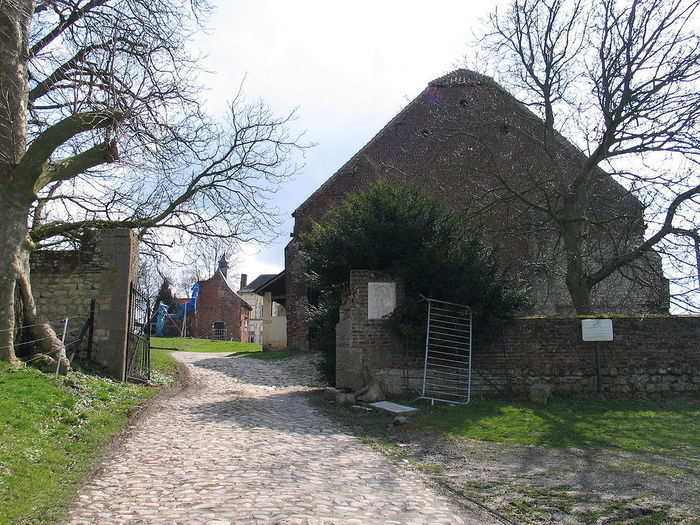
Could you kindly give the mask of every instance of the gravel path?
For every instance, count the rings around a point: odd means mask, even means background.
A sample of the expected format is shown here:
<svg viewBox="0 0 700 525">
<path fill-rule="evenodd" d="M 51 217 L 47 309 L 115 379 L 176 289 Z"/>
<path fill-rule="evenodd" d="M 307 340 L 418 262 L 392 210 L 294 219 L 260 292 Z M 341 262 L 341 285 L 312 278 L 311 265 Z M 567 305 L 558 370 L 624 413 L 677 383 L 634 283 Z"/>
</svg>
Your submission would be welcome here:
<svg viewBox="0 0 700 525">
<path fill-rule="evenodd" d="M 67 523 L 72 524 L 277 524 L 281 525 L 400 524 L 477 524 L 485 521 L 470 517 L 424 483 L 417 473 L 399 469 L 391 461 L 346 433 L 307 400 L 311 374 L 307 356 L 273 362 L 244 358 L 226 358 L 223 354 L 177 353 L 176 357 L 190 367 L 193 384 L 175 396 L 159 400 L 138 423 L 92 481 L 82 489 Z"/>
</svg>

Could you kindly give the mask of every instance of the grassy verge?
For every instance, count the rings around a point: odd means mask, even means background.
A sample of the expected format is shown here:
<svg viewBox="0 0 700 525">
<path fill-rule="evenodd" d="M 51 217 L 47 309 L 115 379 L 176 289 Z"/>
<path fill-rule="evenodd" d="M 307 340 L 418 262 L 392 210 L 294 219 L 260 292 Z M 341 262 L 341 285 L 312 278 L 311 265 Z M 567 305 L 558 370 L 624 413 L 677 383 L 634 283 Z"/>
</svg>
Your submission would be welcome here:
<svg viewBox="0 0 700 525">
<path fill-rule="evenodd" d="M 562 448 L 571 448 L 649 453 L 696 458 L 700 463 L 700 395 L 677 394 L 651 399 L 606 399 L 594 397 L 580 397 L 555 400 L 546 405 L 492 399 L 475 401 L 467 406 L 431 405 L 421 402 L 398 401 L 420 408 L 419 412 L 409 417 L 412 428 L 434 431 L 454 439 L 468 439 L 508 444 L 535 445 Z M 376 412 L 366 412 L 333 403 L 326 403 L 326 407 L 334 416 L 352 420 L 363 427 L 368 435 L 383 437 L 388 417 Z"/>
<path fill-rule="evenodd" d="M 201 339 L 175 338 L 166 338 L 152 337 L 151 344 L 156 347 L 171 348 L 181 351 L 196 352 L 225 352 L 234 353 L 239 356 L 245 357 L 249 357 L 262 360 L 274 360 L 287 358 L 295 353 L 289 350 L 271 351 L 262 352 L 262 345 L 230 341 L 224 341 Z M 153 350 L 153 352 L 165 352 L 165 350 Z"/>
<path fill-rule="evenodd" d="M 177 375 L 178 367 L 177 362 L 172 355 L 171 351 L 151 349 L 151 380 L 159 384 L 165 385 L 169 385 L 175 382 Z"/>
<path fill-rule="evenodd" d="M 151 337 L 151 345 L 156 347 L 171 348 L 182 351 L 193 352 L 246 352 L 250 353 L 255 352 L 262 352 L 262 347 L 258 344 L 247 343 L 232 341 L 224 341 L 203 339 L 181 338 L 173 338 Z"/>
<path fill-rule="evenodd" d="M 104 447 L 126 424 L 133 409 L 159 393 L 163 389 L 115 382 L 105 378 L 75 370 L 65 378 L 44 374 L 30 367 L 14 370 L 0 363 L 0 506 L 0 524 L 44 524 L 53 522 L 60 517 L 66 506 L 70 504 L 76 490 L 94 468 Z M 154 352 L 154 377 L 172 383 L 176 367 L 174 359 L 165 353 L 159 355 Z"/>
<path fill-rule="evenodd" d="M 603 449 L 700 457 L 700 395 L 678 395 L 649 399 L 606 399 L 595 397 L 580 397 L 568 399 L 556 399 L 545 406 L 528 403 L 493 400 L 481 400 L 467 406 L 425 406 L 413 419 L 417 425 L 441 432 L 453 437 L 514 444 L 537 445 L 566 448 Z"/>
</svg>

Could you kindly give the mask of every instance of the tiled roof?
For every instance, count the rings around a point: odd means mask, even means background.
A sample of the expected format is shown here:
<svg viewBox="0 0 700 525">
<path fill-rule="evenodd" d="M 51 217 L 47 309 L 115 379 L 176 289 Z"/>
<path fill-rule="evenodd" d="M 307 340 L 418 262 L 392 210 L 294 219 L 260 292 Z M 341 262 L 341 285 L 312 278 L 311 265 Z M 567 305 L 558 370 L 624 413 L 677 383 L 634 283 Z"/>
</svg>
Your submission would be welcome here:
<svg viewBox="0 0 700 525">
<path fill-rule="evenodd" d="M 244 287 L 239 290 L 239 293 L 252 293 L 259 287 L 263 285 L 278 274 L 262 274 L 255 279 Z"/>
</svg>

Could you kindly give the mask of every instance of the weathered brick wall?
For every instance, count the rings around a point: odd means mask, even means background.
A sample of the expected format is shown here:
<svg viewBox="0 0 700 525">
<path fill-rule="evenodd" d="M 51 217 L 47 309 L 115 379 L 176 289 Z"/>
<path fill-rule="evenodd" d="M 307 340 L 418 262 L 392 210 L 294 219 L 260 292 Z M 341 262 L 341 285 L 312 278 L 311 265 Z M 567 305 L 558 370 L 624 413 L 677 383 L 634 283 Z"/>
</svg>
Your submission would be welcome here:
<svg viewBox="0 0 700 525">
<path fill-rule="evenodd" d="M 493 389 L 497 386 L 519 392 L 526 392 L 532 384 L 543 382 L 551 385 L 555 391 L 568 391 L 583 392 L 596 390 L 596 370 L 594 350 L 597 344 L 601 368 L 601 390 L 609 392 L 652 392 L 700 390 L 700 317 L 662 316 L 656 317 L 626 317 L 613 319 L 614 342 L 583 342 L 581 334 L 581 318 L 563 318 L 519 319 L 505 331 L 500 341 L 488 349 L 474 348 L 473 366 L 477 372 L 493 379 L 492 389 L 485 383 L 483 390 Z"/>
<path fill-rule="evenodd" d="M 340 312 L 340 321 L 336 330 L 336 385 L 341 388 L 351 388 L 356 390 L 365 386 L 378 370 L 389 368 L 398 368 L 404 356 L 401 345 L 387 328 L 384 320 L 368 319 L 368 282 L 396 282 L 396 280 L 385 274 L 363 270 L 353 270 L 350 274 L 349 286 Z M 397 302 L 401 299 L 403 292 L 401 284 L 397 283 Z"/>
<path fill-rule="evenodd" d="M 505 329 L 496 343 L 487 348 L 473 347 L 473 392 L 506 392 L 527 393 L 533 384 L 541 383 L 550 384 L 554 392 L 595 392 L 597 377 L 594 349 L 598 347 L 602 391 L 620 393 L 682 391 L 700 391 L 700 316 L 631 316 L 613 318 L 614 341 L 610 342 L 586 342 L 582 340 L 581 319 L 572 317 L 518 319 Z M 367 283 L 371 281 L 393 281 L 389 276 L 363 270 L 351 272 L 350 283 L 336 332 L 337 387 L 358 389 L 367 384 L 371 378 L 377 378 L 388 393 L 415 393 L 422 385 L 422 360 L 406 353 L 399 342 L 394 339 L 384 320 L 367 320 Z"/>
<path fill-rule="evenodd" d="M 119 229 L 97 233 L 94 242 L 77 251 L 56 251 L 48 250 L 34 252 L 31 257 L 31 280 L 39 314 L 46 319 L 59 322 L 52 323 L 54 327 L 61 328 L 60 319 L 67 317 L 71 318 L 69 326 L 69 337 L 75 336 L 88 313 L 91 299 L 96 299 L 93 356 L 93 360 L 106 367 L 115 378 L 124 379 L 128 315 L 129 285 L 135 279 L 138 262 L 138 240 L 131 230 Z"/>
<path fill-rule="evenodd" d="M 299 253 L 298 240 L 294 239 L 285 247 L 285 260 L 286 300 L 285 304 L 287 323 L 287 345 L 289 349 L 305 351 L 309 349 L 309 340 L 308 335 L 309 327 L 306 318 L 306 310 L 308 303 L 305 282 L 305 266 L 303 258 Z"/>
<path fill-rule="evenodd" d="M 532 183 L 552 168 L 551 159 L 526 138 L 537 136 L 542 122 L 492 80 L 475 74 L 467 74 L 463 82 L 433 82 L 295 211 L 294 235 L 298 238 L 350 193 L 363 190 L 375 181 L 385 180 L 397 185 L 413 184 L 439 199 L 456 213 L 463 214 L 484 227 L 485 239 L 496 248 L 501 266 L 523 276 L 532 285 L 531 307 L 521 314 L 569 314 L 573 311 L 564 280 L 565 263 L 561 251 L 561 240 L 541 227 L 546 221 L 503 189 L 503 180 L 511 187 L 527 193 L 530 199 L 544 199 L 544 193 L 533 189 Z M 590 236 L 589 256 L 595 255 L 615 247 L 623 251 L 626 244 L 632 245 L 641 239 L 645 228 L 641 204 L 610 177 L 601 177 L 593 191 L 593 203 L 588 211 L 598 227 Z M 625 274 L 643 273 L 639 279 L 631 281 L 618 272 L 593 290 L 594 311 L 623 313 L 668 312 L 668 282 L 663 278 L 659 258 L 651 255 L 647 269 L 625 270 Z M 295 239 L 286 250 L 288 332 L 290 348 L 307 349 L 307 327 L 304 320 L 306 298 L 303 283 L 303 265 Z M 564 142 L 557 154 L 560 162 L 569 162 L 572 174 L 582 160 L 581 152 Z M 503 199 L 492 206 L 482 209 L 496 194 Z M 600 265 L 591 259 L 591 268 Z"/>
</svg>

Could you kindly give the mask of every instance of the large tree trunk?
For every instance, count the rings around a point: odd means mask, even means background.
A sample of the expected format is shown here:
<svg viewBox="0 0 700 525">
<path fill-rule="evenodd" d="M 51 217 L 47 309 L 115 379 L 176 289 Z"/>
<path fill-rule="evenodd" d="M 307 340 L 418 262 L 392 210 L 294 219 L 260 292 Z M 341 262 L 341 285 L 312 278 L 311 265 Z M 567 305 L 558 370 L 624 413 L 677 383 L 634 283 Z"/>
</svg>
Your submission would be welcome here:
<svg viewBox="0 0 700 525">
<path fill-rule="evenodd" d="M 576 313 L 580 315 L 593 313 L 592 301 L 591 297 L 592 293 L 592 288 L 585 279 L 585 277 L 580 275 L 578 272 L 567 270 L 566 283 Z"/>
<path fill-rule="evenodd" d="M 20 362 L 16 356 L 14 348 L 15 343 L 14 334 L 17 327 L 15 298 L 20 297 L 23 324 L 27 327 L 28 341 L 37 341 L 31 344 L 34 351 L 45 355 L 41 362 L 52 369 L 57 369 L 64 374 L 70 369 L 64 347 L 49 324 L 40 320 L 37 315 L 36 305 L 32 293 L 30 281 L 29 258 L 32 248 L 25 221 L 30 208 L 24 208 L 9 202 L 4 195 L 0 200 L 0 359 L 17 366 Z"/>
<path fill-rule="evenodd" d="M 26 57 L 26 45 L 29 20 L 26 10 L 33 6 L 32 2 L 20 0 L 0 2 L 0 359 L 15 364 L 19 363 L 14 352 L 15 306 L 15 288 L 18 272 L 21 265 L 21 252 L 26 241 L 26 224 L 29 207 L 17 201 L 23 197 L 12 191 L 17 183 L 15 168 L 26 149 L 27 76 Z"/>
<path fill-rule="evenodd" d="M 9 207 L 4 199 L 0 199 L 0 360 L 6 361 L 14 365 L 20 364 L 14 353 L 15 307 L 15 288 L 22 265 L 22 251 L 27 240 L 26 223 L 26 215 L 21 216 L 21 210 Z"/>
<path fill-rule="evenodd" d="M 14 336 L 16 328 L 15 303 L 16 297 L 21 298 L 24 325 L 29 325 L 30 340 L 37 340 L 35 348 L 52 357 L 44 362 L 58 363 L 58 369 L 64 373 L 69 369 L 63 346 L 48 323 L 39 322 L 29 280 L 29 257 L 32 248 L 27 229 L 27 222 L 32 203 L 35 199 L 35 181 L 19 170 L 18 165 L 26 151 L 27 141 L 27 103 L 28 98 L 27 53 L 28 31 L 34 9 L 34 0 L 0 0 L 0 359 L 15 365 L 19 364 L 14 348 Z"/>
</svg>

